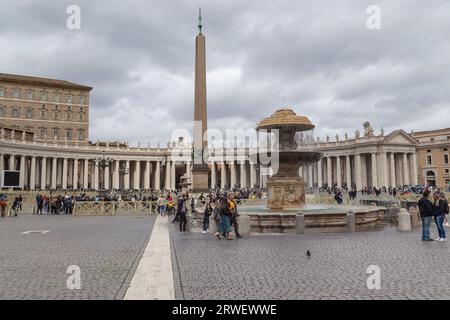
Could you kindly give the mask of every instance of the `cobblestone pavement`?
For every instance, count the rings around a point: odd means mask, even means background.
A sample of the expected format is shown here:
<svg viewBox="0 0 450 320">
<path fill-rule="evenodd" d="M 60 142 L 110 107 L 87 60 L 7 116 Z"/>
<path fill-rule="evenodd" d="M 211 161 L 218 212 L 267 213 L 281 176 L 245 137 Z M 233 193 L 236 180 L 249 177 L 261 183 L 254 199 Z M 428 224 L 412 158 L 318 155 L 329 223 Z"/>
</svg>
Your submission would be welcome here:
<svg viewBox="0 0 450 320">
<path fill-rule="evenodd" d="M 406 233 L 400 233 L 394 230 L 346 234 L 282 235 L 255 235 L 249 238 L 230 241 L 218 240 L 210 234 L 193 233 L 180 235 L 174 225 L 171 229 L 172 240 L 176 296 L 179 299 L 309 299 L 450 299 L 450 279 L 448 272 L 450 265 L 450 252 L 449 243 L 439 242 L 421 242 L 420 230 Z M 367 268 L 370 264 L 381 267 L 381 290 L 371 290 L 367 289 Z M 313 253 L 311 258 L 305 257 L 308 249 Z M 432 225 L 432 235 L 436 236 L 436 226 Z"/>
<path fill-rule="evenodd" d="M 0 218 L 0 299 L 122 299 L 153 227 L 155 217 L 83 217 L 61 216 L 39 216 L 23 215 L 16 218 Z M 81 270 L 81 290 L 68 290 L 66 284 L 67 279 L 70 275 L 65 273 L 69 265 L 78 265 Z M 30 230 L 50 230 L 45 234 L 20 234 Z"/>
</svg>

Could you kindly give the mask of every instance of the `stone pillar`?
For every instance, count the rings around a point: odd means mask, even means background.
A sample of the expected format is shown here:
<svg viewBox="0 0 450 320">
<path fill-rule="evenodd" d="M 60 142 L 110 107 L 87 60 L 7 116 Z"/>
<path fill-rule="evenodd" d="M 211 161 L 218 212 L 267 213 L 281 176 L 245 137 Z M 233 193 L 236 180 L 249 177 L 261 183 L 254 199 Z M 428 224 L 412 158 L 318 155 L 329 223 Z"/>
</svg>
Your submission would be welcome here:
<svg viewBox="0 0 450 320">
<path fill-rule="evenodd" d="M 113 189 L 117 189 L 116 190 L 120 189 L 120 171 L 119 173 L 120 166 L 120 162 L 119 160 L 115 160 L 114 162 L 114 166 L 113 183 Z"/>
<path fill-rule="evenodd" d="M 355 169 L 356 185 L 357 191 L 359 191 L 363 189 L 362 186 L 362 171 L 361 156 L 360 154 L 356 154 L 355 157 Z"/>
<path fill-rule="evenodd" d="M 236 184 L 236 169 L 234 161 L 230 163 L 230 187 L 232 190 Z"/>
<path fill-rule="evenodd" d="M 155 177 L 155 188 L 156 190 L 160 190 L 161 186 L 160 179 L 160 161 L 158 161 L 156 162 Z"/>
<path fill-rule="evenodd" d="M 418 183 L 418 174 L 417 169 L 418 171 L 417 156 L 415 152 L 411 154 L 410 159 L 411 178 L 411 184 L 413 185 L 417 185 Z"/>
<path fill-rule="evenodd" d="M 386 152 L 382 152 L 381 154 L 380 152 L 381 162 L 381 169 L 380 167 L 382 180 L 381 183 L 380 187 L 388 187 L 389 185 L 389 180 L 388 175 L 389 171 L 388 170 L 388 165 L 387 154 Z"/>
<path fill-rule="evenodd" d="M 408 155 L 407 153 L 403 153 L 403 168 L 404 184 L 406 185 L 410 185 L 409 167 L 408 164 Z"/>
<path fill-rule="evenodd" d="M 247 179 L 246 166 L 245 161 L 244 161 L 240 163 L 240 184 L 241 188 L 247 188 Z"/>
<path fill-rule="evenodd" d="M 378 187 L 378 179 L 377 162 L 377 155 L 376 153 L 372 153 L 371 155 L 371 159 L 372 177 L 372 187 Z"/>
<path fill-rule="evenodd" d="M 109 165 L 104 168 L 104 186 L 105 190 L 109 190 L 110 188 L 110 166 L 112 162 L 110 162 Z"/>
<path fill-rule="evenodd" d="M 4 155 L 2 154 L 0 154 L 0 171 L 4 170 Z"/>
<path fill-rule="evenodd" d="M 399 218 L 398 231 L 411 231 L 411 218 L 409 213 L 406 209 L 402 208 L 399 213 Z"/>
<path fill-rule="evenodd" d="M 351 158 L 348 154 L 346 157 L 346 180 L 347 186 L 349 189 L 350 191 L 352 184 L 351 165 Z"/>
<path fill-rule="evenodd" d="M 223 190 L 225 188 L 226 184 L 226 165 L 227 164 L 223 163 L 221 165 L 221 189 Z"/>
<path fill-rule="evenodd" d="M 40 178 L 41 185 L 41 189 L 44 190 L 45 190 L 46 186 L 46 177 L 47 171 L 46 173 L 47 165 L 47 158 L 45 157 L 42 158 L 41 167 L 41 180 Z"/>
<path fill-rule="evenodd" d="M 84 175 L 83 179 L 84 189 L 88 189 L 89 187 L 89 159 L 85 159 L 84 162 Z"/>
<path fill-rule="evenodd" d="M 323 161 L 321 158 L 318 162 L 317 168 L 318 172 L 318 187 L 321 188 L 323 187 L 323 171 L 322 167 L 323 165 Z"/>
<path fill-rule="evenodd" d="M 150 161 L 146 161 L 145 163 L 144 178 L 144 189 L 149 190 L 150 188 Z"/>
<path fill-rule="evenodd" d="M 312 188 L 314 184 L 313 183 L 313 167 L 311 163 L 309 166 L 308 164 L 308 172 L 309 176 L 308 183 L 309 187 Z"/>
<path fill-rule="evenodd" d="M 332 159 L 331 157 L 327 157 L 327 179 L 328 187 L 332 187 L 333 186 L 332 175 Z"/>
<path fill-rule="evenodd" d="M 174 161 L 172 162 L 171 171 L 171 178 L 170 176 L 171 187 L 169 187 L 173 190 L 175 190 L 177 188 L 176 183 L 176 162 Z"/>
<path fill-rule="evenodd" d="M 21 155 L 23 156 L 20 156 L 20 167 L 19 182 L 20 188 L 23 189 L 25 184 L 25 156 Z"/>
<path fill-rule="evenodd" d="M 9 170 L 15 170 L 15 156 L 12 154 L 11 153 L 9 160 Z"/>
<path fill-rule="evenodd" d="M 97 162 L 98 161 L 94 161 L 94 167 L 95 165 L 94 172 L 94 190 L 99 190 L 99 166 Z"/>
<path fill-rule="evenodd" d="M 73 174 L 73 188 L 74 190 L 78 190 L 78 159 L 74 159 Z"/>
<path fill-rule="evenodd" d="M 256 185 L 257 181 L 257 175 L 256 168 L 256 164 L 250 163 L 250 188 L 252 188 Z"/>
<path fill-rule="evenodd" d="M 124 188 L 125 190 L 129 190 L 130 188 L 130 173 L 131 175 L 130 168 L 130 160 L 126 160 L 125 163 L 124 183 Z"/>
<path fill-rule="evenodd" d="M 216 166 L 214 161 L 211 161 L 211 189 L 215 189 L 217 184 L 216 170 Z"/>
<path fill-rule="evenodd" d="M 296 233 L 299 234 L 304 234 L 305 232 L 305 218 L 304 213 L 301 212 L 297 214 L 296 219 Z"/>
<path fill-rule="evenodd" d="M 52 176 L 51 187 L 52 189 L 56 189 L 57 183 L 57 159 L 55 156 L 52 161 Z"/>
<path fill-rule="evenodd" d="M 30 190 L 33 191 L 35 190 L 36 180 L 36 157 L 34 156 L 32 156 L 31 159 L 30 177 Z"/>
<path fill-rule="evenodd" d="M 341 188 L 342 186 L 342 175 L 341 164 L 341 160 L 340 156 L 338 156 L 336 157 L 337 175 L 337 184 L 338 188 Z"/>
<path fill-rule="evenodd" d="M 393 188 L 395 188 L 397 186 L 396 182 L 396 178 L 395 161 L 395 153 L 390 153 L 390 167 L 391 185 L 389 185 Z"/>
<path fill-rule="evenodd" d="M 165 184 L 164 188 L 166 189 L 170 189 L 171 185 L 170 183 L 170 179 L 171 173 L 170 175 L 171 169 L 171 165 L 169 160 L 167 160 L 165 166 Z"/>
<path fill-rule="evenodd" d="M 138 160 L 136 161 L 135 162 L 134 178 L 133 185 L 133 189 L 140 189 L 140 178 L 141 174 L 140 169 L 140 161 Z"/>
<path fill-rule="evenodd" d="M 63 158 L 63 162 L 62 177 L 62 189 L 65 190 L 67 189 L 67 185 L 68 167 L 68 160 L 67 158 Z"/>
</svg>

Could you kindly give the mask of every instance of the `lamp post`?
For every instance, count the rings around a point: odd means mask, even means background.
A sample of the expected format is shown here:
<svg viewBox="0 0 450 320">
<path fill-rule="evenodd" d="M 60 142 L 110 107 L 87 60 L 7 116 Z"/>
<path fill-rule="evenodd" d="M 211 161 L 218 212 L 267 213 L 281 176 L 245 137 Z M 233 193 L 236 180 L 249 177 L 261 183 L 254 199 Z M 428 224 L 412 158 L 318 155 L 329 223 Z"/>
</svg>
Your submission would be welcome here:
<svg viewBox="0 0 450 320">
<path fill-rule="evenodd" d="M 113 159 L 109 157 L 106 157 L 105 151 L 103 151 L 101 156 L 99 156 L 95 158 L 95 162 L 96 166 L 103 169 L 103 176 L 105 168 L 110 167 L 111 163 L 112 163 Z M 102 179 L 101 188 L 101 190 L 104 190 L 104 179 Z"/>
</svg>

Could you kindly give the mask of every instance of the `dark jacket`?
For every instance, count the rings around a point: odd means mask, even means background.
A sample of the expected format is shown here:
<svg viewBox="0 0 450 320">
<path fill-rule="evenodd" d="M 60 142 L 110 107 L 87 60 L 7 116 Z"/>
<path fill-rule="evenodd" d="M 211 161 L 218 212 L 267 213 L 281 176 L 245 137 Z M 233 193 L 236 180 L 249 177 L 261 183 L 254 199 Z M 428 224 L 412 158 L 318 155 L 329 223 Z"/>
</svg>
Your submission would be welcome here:
<svg viewBox="0 0 450 320">
<path fill-rule="evenodd" d="M 430 200 L 424 197 L 422 197 L 418 202 L 418 207 L 420 212 L 420 216 L 423 217 L 430 217 L 434 215 L 434 207 Z"/>
<path fill-rule="evenodd" d="M 435 206 L 434 204 L 433 210 L 434 216 L 439 216 L 444 215 L 447 213 L 448 203 L 444 200 L 438 200 L 437 204 Z"/>
</svg>

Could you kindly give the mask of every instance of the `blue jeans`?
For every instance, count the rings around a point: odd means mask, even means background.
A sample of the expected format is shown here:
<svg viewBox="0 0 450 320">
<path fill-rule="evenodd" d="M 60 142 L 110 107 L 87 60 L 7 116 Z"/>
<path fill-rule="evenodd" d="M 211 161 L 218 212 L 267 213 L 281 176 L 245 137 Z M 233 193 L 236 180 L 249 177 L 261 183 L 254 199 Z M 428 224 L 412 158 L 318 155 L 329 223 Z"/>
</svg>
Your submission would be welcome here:
<svg viewBox="0 0 450 320">
<path fill-rule="evenodd" d="M 440 215 L 435 217 L 435 222 L 437 226 L 438 230 L 439 237 L 442 238 L 446 238 L 446 234 L 444 224 L 443 226 L 444 220 L 444 215 Z"/>
<path fill-rule="evenodd" d="M 429 240 L 430 238 L 430 226 L 432 219 L 431 215 L 430 217 L 421 217 L 422 223 L 422 240 Z"/>
<path fill-rule="evenodd" d="M 203 231 L 207 231 L 209 228 L 209 226 L 210 222 L 209 217 L 204 217 L 203 220 Z"/>
</svg>

